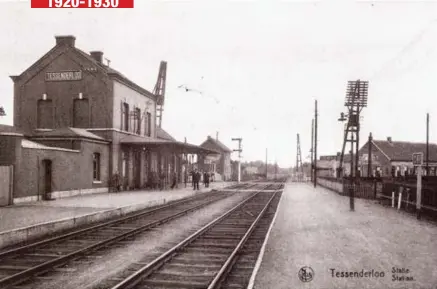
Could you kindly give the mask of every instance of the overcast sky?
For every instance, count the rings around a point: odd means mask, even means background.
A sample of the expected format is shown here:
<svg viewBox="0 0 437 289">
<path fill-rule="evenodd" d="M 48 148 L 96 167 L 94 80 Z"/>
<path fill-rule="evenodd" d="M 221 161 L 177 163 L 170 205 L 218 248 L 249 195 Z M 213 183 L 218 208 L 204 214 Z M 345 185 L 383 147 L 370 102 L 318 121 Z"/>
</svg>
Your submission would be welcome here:
<svg viewBox="0 0 437 289">
<path fill-rule="evenodd" d="M 343 110 L 347 80 L 369 80 L 369 102 L 363 114 L 361 140 L 363 145 L 370 131 L 376 140 L 391 136 L 393 140 L 414 141 L 425 141 L 426 112 L 431 114 L 431 141 L 437 142 L 437 1 L 185 1 L 156 1 L 136 0 L 134 9 L 31 9 L 28 1 L 0 1 L 0 105 L 4 106 L 8 116 L 1 119 L 1 123 L 12 124 L 13 98 L 13 84 L 8 76 L 19 74 L 55 45 L 54 35 L 71 34 L 76 36 L 76 46 L 85 51 L 102 50 L 111 61 L 111 65 L 148 90 L 153 90 L 161 60 L 168 61 L 166 101 L 163 122 L 163 127 L 177 139 L 199 144 L 209 135 L 214 136 L 219 131 L 219 139 L 232 149 L 238 145 L 230 138 L 243 137 L 243 160 L 265 160 L 265 149 L 269 148 L 269 162 L 277 161 L 280 166 L 295 165 L 296 149 L 296 133 L 300 134 L 303 160 L 309 155 L 314 99 L 319 101 L 319 155 L 336 153 L 341 150 L 343 127 L 336 119 Z M 184 84 L 203 93 L 187 92 L 177 87 Z"/>
</svg>

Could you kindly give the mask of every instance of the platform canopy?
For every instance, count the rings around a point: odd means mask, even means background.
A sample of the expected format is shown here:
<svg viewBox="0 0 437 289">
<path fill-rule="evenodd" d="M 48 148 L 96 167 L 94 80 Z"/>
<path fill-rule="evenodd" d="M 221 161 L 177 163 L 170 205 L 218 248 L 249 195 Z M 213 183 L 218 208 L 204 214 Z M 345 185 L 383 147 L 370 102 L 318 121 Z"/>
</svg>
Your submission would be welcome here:
<svg viewBox="0 0 437 289">
<path fill-rule="evenodd" d="M 174 140 L 158 139 L 153 138 L 133 137 L 127 137 L 120 141 L 122 145 L 141 147 L 142 146 L 146 148 L 159 149 L 167 149 L 172 151 L 176 151 L 179 153 L 195 154 L 212 155 L 210 154 L 216 155 L 221 153 L 211 149 L 207 149 L 199 146 L 187 143 Z"/>
</svg>

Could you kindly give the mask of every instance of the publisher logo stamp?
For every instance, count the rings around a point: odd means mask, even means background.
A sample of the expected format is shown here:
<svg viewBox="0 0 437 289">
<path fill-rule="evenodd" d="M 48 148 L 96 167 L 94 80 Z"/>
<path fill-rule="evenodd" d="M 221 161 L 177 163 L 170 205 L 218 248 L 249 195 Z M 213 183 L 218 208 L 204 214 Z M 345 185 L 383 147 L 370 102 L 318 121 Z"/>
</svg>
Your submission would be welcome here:
<svg viewBox="0 0 437 289">
<path fill-rule="evenodd" d="M 315 274 L 314 271 L 311 267 L 305 266 L 299 270 L 298 275 L 299 279 L 303 282 L 309 282 L 313 280 Z"/>
</svg>

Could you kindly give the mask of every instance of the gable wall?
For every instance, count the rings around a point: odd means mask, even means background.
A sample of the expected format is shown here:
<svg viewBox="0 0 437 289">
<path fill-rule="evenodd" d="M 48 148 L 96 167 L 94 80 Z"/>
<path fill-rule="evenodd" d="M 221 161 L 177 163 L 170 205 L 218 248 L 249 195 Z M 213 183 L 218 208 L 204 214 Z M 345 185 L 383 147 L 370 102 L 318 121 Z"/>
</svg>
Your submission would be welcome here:
<svg viewBox="0 0 437 289">
<path fill-rule="evenodd" d="M 81 91 L 84 98 L 88 98 L 90 107 L 90 127 L 95 128 L 107 127 L 111 125 L 112 113 L 112 86 L 109 79 L 104 74 L 99 71 L 88 71 L 85 69 L 96 68 L 97 65 L 83 57 L 68 47 L 60 47 L 54 51 L 52 56 L 47 58 L 31 71 L 22 76 L 21 80 L 15 83 L 14 108 L 14 125 L 28 133 L 30 133 L 37 128 L 37 101 L 42 98 L 43 93 L 47 93 L 47 99 L 52 99 L 53 103 L 53 124 L 54 128 L 73 126 L 73 101 Z M 46 72 L 54 72 L 71 71 L 82 71 L 82 80 L 76 81 L 45 81 Z"/>
</svg>

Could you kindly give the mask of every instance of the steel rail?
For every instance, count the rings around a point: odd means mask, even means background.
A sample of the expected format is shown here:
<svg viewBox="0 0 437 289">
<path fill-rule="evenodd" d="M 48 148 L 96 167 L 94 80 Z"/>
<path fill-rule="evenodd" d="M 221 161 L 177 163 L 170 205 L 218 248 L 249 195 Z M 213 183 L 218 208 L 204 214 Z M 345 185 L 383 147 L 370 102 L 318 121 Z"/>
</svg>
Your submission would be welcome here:
<svg viewBox="0 0 437 289">
<path fill-rule="evenodd" d="M 229 257 L 211 282 L 207 289 L 219 289 L 226 276 L 230 271 L 236 260 L 237 255 L 242 249 L 254 230 L 276 196 L 278 191 L 276 191 L 269 200 L 252 224 L 240 241 Z"/>
<path fill-rule="evenodd" d="M 180 212 L 150 223 L 135 229 L 133 229 L 120 235 L 104 240 L 84 248 L 78 250 L 66 255 L 49 261 L 7 277 L 0 280 L 0 288 L 4 288 L 8 286 L 15 285 L 28 279 L 39 273 L 42 273 L 51 268 L 57 265 L 63 264 L 75 258 L 88 252 L 93 251 L 129 237 L 141 233 L 159 225 L 167 222 L 212 203 L 226 198 L 228 196 L 224 195 L 223 197 L 215 198 L 211 200 L 187 209 Z M 78 235 L 77 233 L 75 234 L 67 234 L 70 236 Z M 88 228 L 85 232 L 90 231 Z M 114 224 L 112 221 L 108 223 Z M 99 225 L 98 228 L 103 227 Z M 20 250 L 25 250 L 21 248 Z"/>
<path fill-rule="evenodd" d="M 191 235 L 158 257 L 148 264 L 138 270 L 122 281 L 111 288 L 112 289 L 130 289 L 132 288 L 142 281 L 142 280 L 150 275 L 164 264 L 180 251 L 214 226 L 226 218 L 262 192 L 262 189 L 258 192 L 253 194 L 245 199 L 237 205 L 232 208 L 222 215 L 213 220 Z M 270 184 L 265 186 L 264 190 L 265 189 L 272 185 Z"/>
</svg>

